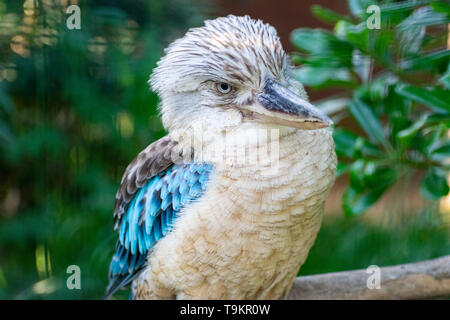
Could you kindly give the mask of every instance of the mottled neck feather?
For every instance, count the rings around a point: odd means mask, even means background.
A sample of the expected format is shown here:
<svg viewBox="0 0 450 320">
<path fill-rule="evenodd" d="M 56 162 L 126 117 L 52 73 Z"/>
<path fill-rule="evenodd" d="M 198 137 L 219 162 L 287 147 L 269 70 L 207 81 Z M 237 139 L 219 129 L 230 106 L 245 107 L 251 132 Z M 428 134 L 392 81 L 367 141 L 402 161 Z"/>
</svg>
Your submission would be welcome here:
<svg viewBox="0 0 450 320">
<path fill-rule="evenodd" d="M 217 171 L 229 172 L 230 177 L 234 175 L 240 176 L 244 175 L 256 180 L 276 177 L 280 171 L 294 165 L 301 164 L 304 157 L 308 158 L 308 161 L 314 162 L 314 155 L 320 153 L 315 151 L 324 147 L 331 153 L 334 147 L 331 130 L 327 129 L 313 130 L 301 130 L 284 127 L 268 127 L 253 123 L 247 123 L 229 130 L 217 132 L 213 130 L 204 130 L 200 127 L 196 130 L 188 130 L 183 134 L 171 135 L 171 138 L 178 142 L 184 154 L 189 154 L 193 150 L 194 162 L 205 162 L 213 164 Z M 317 158 L 318 163 L 324 160 Z"/>
</svg>

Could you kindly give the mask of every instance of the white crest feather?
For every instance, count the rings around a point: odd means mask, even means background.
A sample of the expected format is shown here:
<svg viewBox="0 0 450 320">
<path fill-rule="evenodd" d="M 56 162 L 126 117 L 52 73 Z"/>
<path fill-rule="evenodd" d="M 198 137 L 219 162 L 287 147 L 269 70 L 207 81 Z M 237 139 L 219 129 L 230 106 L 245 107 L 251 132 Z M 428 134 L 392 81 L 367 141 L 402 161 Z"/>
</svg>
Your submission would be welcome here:
<svg viewBox="0 0 450 320">
<path fill-rule="evenodd" d="M 257 84 L 267 71 L 278 78 L 287 66 L 287 59 L 276 31 L 273 27 L 258 20 L 252 19 L 248 16 L 240 17 L 230 15 L 228 16 L 206 21 L 203 27 L 190 29 L 184 37 L 173 42 L 165 51 L 166 55 L 160 60 L 151 77 L 150 82 L 152 89 L 163 97 L 167 90 L 183 91 L 194 90 L 199 83 L 204 80 L 211 80 Z"/>
</svg>

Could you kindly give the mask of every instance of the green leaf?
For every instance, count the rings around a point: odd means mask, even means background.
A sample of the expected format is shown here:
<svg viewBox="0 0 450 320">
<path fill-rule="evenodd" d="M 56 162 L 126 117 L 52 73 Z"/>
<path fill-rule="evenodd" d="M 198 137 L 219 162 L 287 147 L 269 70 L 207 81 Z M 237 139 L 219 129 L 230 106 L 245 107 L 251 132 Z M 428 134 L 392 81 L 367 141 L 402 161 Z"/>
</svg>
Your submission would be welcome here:
<svg viewBox="0 0 450 320">
<path fill-rule="evenodd" d="M 350 172 L 350 186 L 343 195 L 343 208 L 346 216 L 354 216 L 362 213 L 365 211 L 379 199 L 383 194 L 397 179 L 398 175 L 395 169 L 384 166 L 378 166 L 377 161 L 367 161 L 360 159 L 352 164 Z"/>
<path fill-rule="evenodd" d="M 437 200 L 443 196 L 446 196 L 449 192 L 449 186 L 448 186 L 445 174 L 443 171 L 435 167 L 430 167 L 427 171 L 420 187 L 420 191 L 423 196 L 429 199 L 433 200 Z"/>
<path fill-rule="evenodd" d="M 450 6 L 447 1 L 433 1 L 435 2 L 431 2 L 430 5 L 436 12 L 445 13 L 446 15 L 450 15 Z"/>
<path fill-rule="evenodd" d="M 366 103 L 356 97 L 349 105 L 349 109 L 351 113 L 357 121 L 360 126 L 365 130 L 369 137 L 372 142 L 381 143 L 384 147 L 389 148 L 389 144 L 384 134 L 382 125 L 381 124 L 372 110 Z"/>
<path fill-rule="evenodd" d="M 371 207 L 381 196 L 384 192 L 380 190 L 366 190 L 361 192 L 357 190 L 350 186 L 345 192 L 343 196 L 343 200 L 342 205 L 344 212 L 347 217 L 352 217 L 361 214 Z"/>
<path fill-rule="evenodd" d="M 360 156 L 371 157 L 383 157 L 384 153 L 375 146 L 362 137 L 360 137 L 354 133 L 345 129 L 335 129 L 333 133 L 333 137 L 335 142 L 336 152 L 338 155 L 355 159 L 359 158 Z"/>
<path fill-rule="evenodd" d="M 363 159 L 359 159 L 356 161 L 352 163 L 350 170 L 350 183 L 353 189 L 361 191 L 366 189 L 366 187 L 364 173 L 364 169 L 366 165 L 366 161 Z"/>
<path fill-rule="evenodd" d="M 446 89 L 450 89 L 450 62 L 447 68 L 447 71 L 445 73 L 439 80 L 443 85 Z M 450 51 L 449 49 L 448 51 Z"/>
<path fill-rule="evenodd" d="M 294 45 L 299 48 L 305 51 L 312 53 L 316 53 L 320 54 L 324 53 L 329 53 L 333 50 L 335 46 L 341 42 L 336 38 L 329 32 L 321 29 L 300 28 L 294 30 L 291 34 L 291 40 Z M 342 42 L 344 46 L 347 44 Z"/>
<path fill-rule="evenodd" d="M 323 67 L 304 66 L 299 68 L 295 71 L 295 75 L 298 80 L 305 85 L 310 86 L 317 88 L 321 88 L 333 86 L 342 87 L 351 87 L 355 84 L 348 70 L 343 68 L 338 69 Z"/>
<path fill-rule="evenodd" d="M 354 147 L 357 137 L 357 135 L 347 130 L 341 129 L 335 129 L 333 133 L 333 136 L 335 144 L 336 152 L 338 156 L 346 156 L 350 158 L 354 157 Z"/>
<path fill-rule="evenodd" d="M 361 0 L 348 0 L 347 2 L 351 13 L 355 16 L 360 16 L 364 14 L 367 7 L 367 1 Z"/>
<path fill-rule="evenodd" d="M 403 60 L 400 64 L 402 69 L 406 71 L 413 71 L 424 70 L 437 67 L 442 63 L 448 61 L 450 57 L 450 50 L 440 50 L 416 58 L 407 60 Z"/>
<path fill-rule="evenodd" d="M 427 115 L 423 115 L 419 120 L 415 122 L 409 127 L 405 129 L 398 132 L 396 136 L 397 141 L 400 143 L 404 146 L 406 146 L 410 144 L 410 143 L 414 137 L 424 125 L 425 124 L 427 119 Z"/>
<path fill-rule="evenodd" d="M 389 187 L 397 180 L 398 176 L 398 172 L 394 167 L 390 166 L 379 166 L 376 161 L 372 161 L 367 163 L 364 171 L 364 176 L 365 182 L 369 189 L 374 190 L 382 190 L 383 192 Z"/>
<path fill-rule="evenodd" d="M 430 4 L 429 3 L 434 0 L 416 0 L 414 1 L 404 1 L 389 3 L 382 6 L 381 5 L 381 9 L 382 15 L 386 15 L 389 17 L 392 15 L 396 15 L 398 14 L 405 13 L 409 14 L 413 9 L 422 5 Z"/>
<path fill-rule="evenodd" d="M 369 43 L 369 51 L 372 52 L 374 56 L 381 61 L 386 65 L 393 65 L 392 52 L 392 45 L 394 41 L 394 35 L 390 32 L 386 32 L 383 30 L 379 31 L 377 32 L 371 32 L 370 37 L 374 39 Z"/>
<path fill-rule="evenodd" d="M 366 25 L 365 22 L 355 25 L 346 21 L 342 20 L 335 24 L 334 32 L 338 38 L 344 41 L 348 41 L 354 45 L 360 50 L 367 51 L 368 47 L 369 39 L 369 30 Z"/>
<path fill-rule="evenodd" d="M 390 89 L 389 86 L 393 81 L 397 81 L 395 80 L 389 77 L 389 75 L 381 75 L 376 78 L 371 80 L 370 83 L 364 84 L 367 88 L 370 95 L 370 99 L 371 101 L 375 101 L 380 100 L 386 98 L 387 95 L 391 93 L 389 89 Z"/>
<path fill-rule="evenodd" d="M 397 86 L 396 91 L 399 94 L 407 98 L 426 105 L 439 110 L 443 110 L 450 111 L 450 91 L 444 90 L 437 88 L 431 88 L 431 89 L 419 87 L 412 85 L 408 85 L 405 84 Z"/>
<path fill-rule="evenodd" d="M 429 115 L 427 118 L 427 124 L 432 125 L 439 124 L 443 124 L 449 126 L 450 124 L 450 113 L 436 113 Z"/>
<path fill-rule="evenodd" d="M 339 162 L 337 165 L 336 172 L 336 177 L 338 177 L 346 173 L 350 170 L 350 165 L 346 163 Z"/>
<path fill-rule="evenodd" d="M 437 148 L 441 146 L 443 142 L 442 137 L 446 134 L 447 130 L 445 124 L 441 123 L 437 124 L 439 125 L 434 125 L 428 133 L 427 137 L 421 136 L 423 139 L 420 148 L 423 154 L 430 156 L 431 158 L 434 156 L 430 155 L 430 153 Z M 429 128 L 426 129 L 429 130 Z"/>
<path fill-rule="evenodd" d="M 320 20 L 327 23 L 335 23 L 340 20 L 345 20 L 350 21 L 350 17 L 342 15 L 329 9 L 319 5 L 314 5 L 311 7 L 311 11 L 313 14 L 315 16 Z"/>
<path fill-rule="evenodd" d="M 395 27 L 395 31 L 396 37 L 400 43 L 400 47 L 402 54 L 407 53 L 414 53 L 418 52 L 422 44 L 422 42 L 426 33 L 425 26 L 419 25 L 414 25 L 415 21 L 423 16 L 423 10 L 416 10 L 399 24 Z"/>
<path fill-rule="evenodd" d="M 397 79 L 392 79 L 388 77 L 380 80 L 383 81 L 383 79 L 386 87 L 383 97 L 383 95 L 379 98 L 384 108 L 384 113 L 388 116 L 389 122 L 391 126 L 391 130 L 390 135 L 393 140 L 393 144 L 396 146 L 398 142 L 397 137 L 397 133 L 407 128 L 411 125 L 411 121 L 408 119 L 411 105 L 411 101 L 396 93 L 395 89 L 396 85 Z M 374 96 L 372 93 L 372 100 L 374 100 Z"/>
<path fill-rule="evenodd" d="M 370 57 L 376 57 L 380 60 L 384 61 L 385 64 L 392 64 L 392 50 L 389 50 L 394 38 L 392 32 L 381 30 L 370 30 L 368 29 L 365 21 L 364 21 L 356 25 L 342 20 L 335 24 L 334 32 L 338 38 L 351 44 L 361 52 L 361 53 Z"/>
<path fill-rule="evenodd" d="M 371 82 L 370 80 L 371 74 L 371 69 L 372 61 L 370 57 L 364 54 L 359 50 L 354 50 L 353 55 L 353 59 L 352 59 L 354 71 L 358 76 L 363 84 L 367 84 Z"/>
<path fill-rule="evenodd" d="M 441 24 L 447 24 L 449 21 L 448 17 L 444 14 L 435 11 L 430 7 L 422 7 L 417 9 L 406 19 L 398 25 L 398 29 L 405 30 L 417 27 L 438 25 Z"/>
<path fill-rule="evenodd" d="M 436 161 L 440 161 L 448 159 L 450 159 L 450 141 L 446 141 L 436 145 L 435 144 L 431 150 L 430 149 L 432 159 Z"/>
<path fill-rule="evenodd" d="M 337 39 L 332 33 L 325 30 L 317 29 L 301 28 L 294 30 L 291 34 L 291 41 L 296 47 L 309 53 L 308 57 L 303 59 L 302 63 L 305 63 L 330 67 L 350 67 L 352 64 L 352 51 L 353 49 L 350 43 Z"/>
</svg>

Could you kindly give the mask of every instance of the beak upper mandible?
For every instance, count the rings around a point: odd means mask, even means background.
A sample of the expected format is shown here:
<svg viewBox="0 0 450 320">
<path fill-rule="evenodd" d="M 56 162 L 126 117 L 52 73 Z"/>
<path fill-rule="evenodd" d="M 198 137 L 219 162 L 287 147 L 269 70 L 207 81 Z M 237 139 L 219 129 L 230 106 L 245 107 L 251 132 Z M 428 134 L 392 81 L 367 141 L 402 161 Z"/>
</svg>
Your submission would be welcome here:
<svg viewBox="0 0 450 320">
<path fill-rule="evenodd" d="M 275 123 L 280 123 L 285 125 L 303 129 L 315 129 L 327 127 L 333 124 L 332 120 L 328 117 L 320 110 L 309 102 L 285 87 L 272 80 L 267 80 L 262 92 L 256 95 L 262 106 L 269 112 L 271 118 L 273 118 Z M 269 115 L 265 112 L 267 116 Z"/>
</svg>

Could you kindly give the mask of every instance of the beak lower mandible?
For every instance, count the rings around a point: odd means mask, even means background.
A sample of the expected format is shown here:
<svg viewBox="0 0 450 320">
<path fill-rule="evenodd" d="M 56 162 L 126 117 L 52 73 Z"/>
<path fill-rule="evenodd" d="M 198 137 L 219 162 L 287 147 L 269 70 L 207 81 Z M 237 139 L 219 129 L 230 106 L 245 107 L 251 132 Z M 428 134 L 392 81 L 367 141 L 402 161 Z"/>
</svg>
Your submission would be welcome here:
<svg viewBox="0 0 450 320">
<path fill-rule="evenodd" d="M 257 95 L 258 100 L 264 109 L 262 113 L 263 117 L 272 122 L 278 124 L 302 129 L 311 130 L 327 127 L 333 124 L 332 120 L 328 117 L 320 110 L 309 102 L 285 87 L 272 80 L 267 80 L 262 92 Z"/>
</svg>

